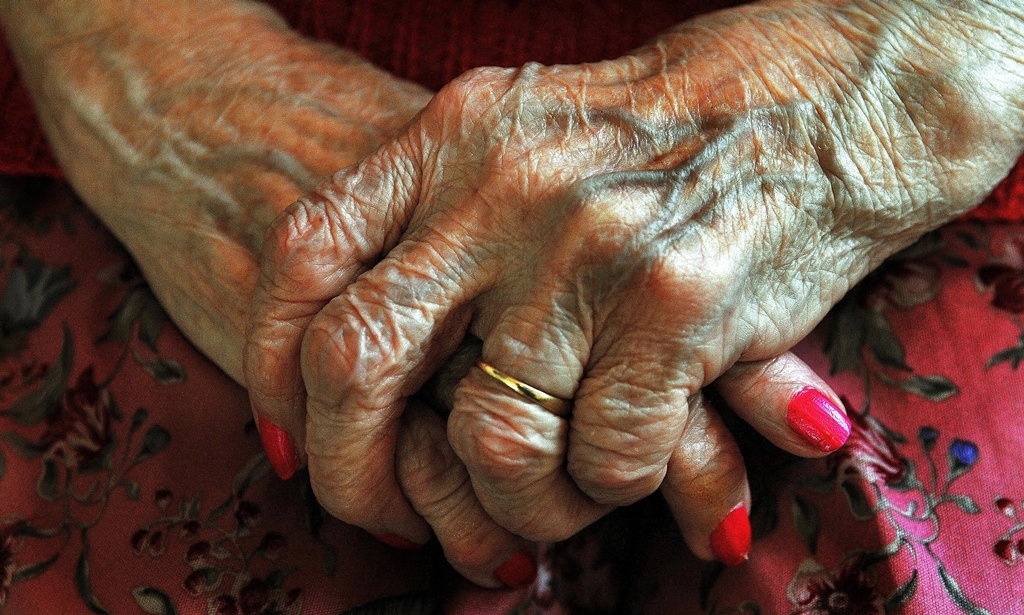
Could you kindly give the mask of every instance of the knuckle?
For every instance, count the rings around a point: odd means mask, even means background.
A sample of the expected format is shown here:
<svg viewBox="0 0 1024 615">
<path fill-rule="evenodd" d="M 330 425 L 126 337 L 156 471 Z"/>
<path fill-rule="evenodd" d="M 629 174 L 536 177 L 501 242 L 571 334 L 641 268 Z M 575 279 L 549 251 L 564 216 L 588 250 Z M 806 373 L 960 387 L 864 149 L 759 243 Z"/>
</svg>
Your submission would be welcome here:
<svg viewBox="0 0 1024 615">
<path fill-rule="evenodd" d="M 390 150 L 362 161 L 357 167 L 341 169 L 309 195 L 322 204 L 324 208 L 334 219 L 332 230 L 336 234 L 335 241 L 347 247 L 364 262 L 372 260 L 381 250 L 381 245 L 393 246 L 396 240 L 393 235 L 404 220 L 393 219 L 397 212 L 393 204 L 405 202 L 409 196 L 408 191 L 415 173 L 410 167 L 411 159 Z M 399 149 L 397 145 L 390 149 Z"/>
<path fill-rule="evenodd" d="M 348 222 L 339 223 L 322 205 L 308 197 L 303 197 L 288 207 L 271 222 L 264 240 L 261 258 L 261 269 L 257 298 L 258 304 L 262 309 L 280 311 L 282 305 L 295 304 L 301 306 L 310 301 L 326 301 L 325 294 L 338 283 L 339 277 L 348 273 L 356 246 L 362 245 Z"/>
<path fill-rule="evenodd" d="M 673 298 L 683 295 L 699 295 L 710 290 L 713 280 L 709 280 L 707 276 L 698 275 L 702 271 L 706 273 L 708 267 L 696 268 L 688 259 L 677 253 L 669 253 L 652 256 L 647 270 L 645 285 L 654 296 Z"/>
<path fill-rule="evenodd" d="M 689 414 L 685 399 L 685 375 L 674 374 L 658 365 L 652 365 L 646 370 L 642 362 L 636 361 L 631 370 L 602 372 L 601 383 L 586 382 L 576 400 L 576 413 L 571 426 L 571 446 L 590 449 L 590 454 L 599 455 L 605 454 L 634 459 L 639 464 L 653 465 L 665 463 L 669 452 L 675 447 Z"/>
<path fill-rule="evenodd" d="M 735 283 L 729 281 L 738 278 L 746 278 L 736 273 L 719 270 L 726 262 L 712 251 L 698 250 L 680 250 L 670 249 L 651 256 L 643 282 L 645 292 L 662 305 L 673 305 L 691 315 L 691 319 L 706 319 L 709 309 L 719 309 L 728 305 L 727 296 Z"/>
<path fill-rule="evenodd" d="M 514 85 L 516 69 L 493 67 L 478 67 L 465 72 L 443 87 L 429 104 L 427 108 L 444 116 L 452 115 L 468 117 L 480 117 L 489 110 L 495 108 Z"/>
<path fill-rule="evenodd" d="M 683 252 L 675 246 L 677 232 L 665 232 L 676 225 L 657 190 L 645 185 L 626 171 L 585 178 L 571 184 L 561 201 L 566 239 L 563 253 L 568 255 L 567 264 L 574 269 L 583 268 L 594 280 L 602 280 L 602 287 L 617 288 L 627 287 L 656 292 L 663 288 L 675 295 L 703 281 L 708 268 L 702 255 L 689 248 Z"/>
<path fill-rule="evenodd" d="M 609 428 L 634 433 L 649 429 L 658 431 L 673 417 L 687 415 L 686 401 L 690 390 L 679 366 L 659 355 L 651 354 L 648 348 L 622 349 L 615 357 L 610 355 L 592 368 L 577 395 L 577 405 L 586 409 L 586 414 L 579 416 L 573 425 L 591 430 Z M 653 435 L 645 432 L 645 438 Z"/>
<path fill-rule="evenodd" d="M 590 175 L 576 180 L 565 191 L 565 202 L 569 211 L 583 221 L 590 220 L 594 225 L 609 224 L 619 224 L 628 227 L 634 236 L 643 236 L 649 238 L 665 230 L 665 225 L 682 222 L 688 219 L 679 212 L 677 191 L 678 179 L 669 171 L 632 169 L 608 172 Z M 662 222 L 652 228 L 651 223 Z"/>
<path fill-rule="evenodd" d="M 391 364 L 392 355 L 388 352 L 381 334 L 357 312 L 340 317 L 316 318 L 304 334 L 301 365 L 303 381 L 317 384 L 308 388 L 311 415 L 318 415 L 317 409 L 333 410 L 337 399 L 344 398 L 357 401 L 363 410 L 379 410 L 395 400 L 394 387 L 396 376 L 397 366 Z"/>
<path fill-rule="evenodd" d="M 272 221 L 268 228 L 263 248 L 263 253 L 271 265 L 283 263 L 291 258 L 295 250 L 304 250 L 322 234 L 328 222 L 326 214 L 322 207 L 309 198 L 303 197 L 292 203 Z"/>
<path fill-rule="evenodd" d="M 622 505 L 629 504 L 657 490 L 663 480 L 671 453 L 677 443 L 688 415 L 679 398 L 682 388 L 672 386 L 665 390 L 665 384 L 672 381 L 657 365 L 646 371 L 634 363 L 632 368 L 620 373 L 618 366 L 587 382 L 577 398 L 577 412 L 571 424 L 568 471 L 583 491 L 599 503 Z"/>
<path fill-rule="evenodd" d="M 344 388 L 345 394 L 353 396 L 368 408 L 376 408 L 399 395 L 412 394 L 404 389 L 404 366 L 415 359 L 419 347 L 396 319 L 396 315 L 390 312 L 379 295 L 360 297 L 345 296 L 335 300 L 334 308 L 330 314 L 322 314 L 313 319 L 303 336 L 302 355 L 302 374 L 305 381 L 321 383 L 334 382 L 333 390 Z"/>
<path fill-rule="evenodd" d="M 585 262 L 607 270 L 600 272 L 618 279 L 627 274 L 645 289 L 674 298 L 681 295 L 693 295 L 735 278 L 735 259 L 730 258 L 729 237 L 712 228 L 698 234 L 685 231 L 704 224 L 693 220 L 677 203 L 674 187 L 678 181 L 665 171 L 627 170 L 589 176 L 576 181 L 566 188 L 562 200 L 563 216 L 574 241 L 572 247 Z"/>
<path fill-rule="evenodd" d="M 397 181 L 393 174 L 367 162 L 357 168 L 343 169 L 286 208 L 269 225 L 263 244 L 263 273 L 276 280 L 291 267 L 310 272 L 296 284 L 320 286 L 322 278 L 329 278 L 332 272 L 356 265 L 368 266 L 377 259 L 387 238 L 381 234 L 392 226 L 393 211 L 389 204 L 401 201 L 406 196 L 401 193 L 404 182 Z M 381 193 L 386 189 L 390 190 L 390 199 Z M 398 165 L 400 171 L 408 165 Z"/>
<path fill-rule="evenodd" d="M 452 262 L 458 260 L 461 254 L 453 250 L 447 251 L 430 242 L 410 242 L 395 251 L 382 263 L 375 268 L 372 275 L 363 277 L 350 293 L 353 303 L 364 304 L 366 309 L 384 314 L 393 313 L 401 317 L 403 324 L 409 328 L 421 324 L 428 326 L 433 322 L 433 313 L 459 294 L 458 281 Z"/>
<path fill-rule="evenodd" d="M 514 77 L 517 69 L 488 66 L 471 68 L 460 75 L 441 90 L 442 95 L 447 91 L 451 95 L 463 98 L 468 98 L 491 89 L 499 85 L 505 88 Z"/>
<path fill-rule="evenodd" d="M 475 412 L 467 412 L 457 394 L 456 408 L 449 417 L 448 430 L 449 437 L 457 453 L 472 473 L 488 481 L 504 485 L 519 485 L 527 480 L 541 455 L 536 446 L 519 426 L 492 413 L 487 413 L 486 418 Z"/>
<path fill-rule="evenodd" d="M 319 382 L 327 378 L 346 378 L 355 366 L 355 358 L 358 354 L 358 336 L 350 327 L 346 327 L 347 319 L 335 317 L 325 317 L 321 315 L 312 321 L 304 334 L 302 343 L 303 375 L 306 380 Z"/>
</svg>

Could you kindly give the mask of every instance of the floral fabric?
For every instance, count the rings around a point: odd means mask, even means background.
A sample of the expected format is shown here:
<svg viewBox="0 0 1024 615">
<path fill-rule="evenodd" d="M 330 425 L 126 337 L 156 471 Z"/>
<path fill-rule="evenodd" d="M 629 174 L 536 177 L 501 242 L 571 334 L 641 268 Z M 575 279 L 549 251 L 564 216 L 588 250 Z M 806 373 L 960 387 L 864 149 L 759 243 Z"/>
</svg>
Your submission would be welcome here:
<svg viewBox="0 0 1024 615">
<path fill-rule="evenodd" d="M 305 476 L 282 482 L 273 475 L 259 447 L 245 393 L 189 345 L 166 318 L 126 253 L 60 181 L 3 178 L 0 186 L 0 613 L 15 615 L 113 613 L 211 614 L 464 613 L 658 613 L 850 615 L 1024 613 L 1024 429 L 1021 424 L 1024 335 L 1024 224 L 958 223 L 933 234 L 890 260 L 850 293 L 797 351 L 844 396 L 855 428 L 847 445 L 824 460 L 803 461 L 782 453 L 737 421 L 731 420 L 745 447 L 755 498 L 751 513 L 756 538 L 749 562 L 732 569 L 690 557 L 662 502 L 655 497 L 615 513 L 568 541 L 543 547 L 537 586 L 523 591 L 482 591 L 457 578 L 432 544 L 420 552 L 397 551 L 325 515 L 312 497 Z"/>
</svg>

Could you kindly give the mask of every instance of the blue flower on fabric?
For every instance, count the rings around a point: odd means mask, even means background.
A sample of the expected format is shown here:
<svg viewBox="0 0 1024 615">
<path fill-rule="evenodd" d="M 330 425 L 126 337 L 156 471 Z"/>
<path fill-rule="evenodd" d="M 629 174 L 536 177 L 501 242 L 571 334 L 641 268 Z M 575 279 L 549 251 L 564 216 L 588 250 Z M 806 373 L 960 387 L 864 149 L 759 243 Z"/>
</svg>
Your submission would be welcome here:
<svg viewBox="0 0 1024 615">
<path fill-rule="evenodd" d="M 949 445 L 948 453 L 949 473 L 949 481 L 965 472 L 979 460 L 979 450 L 976 444 L 967 440 L 955 439 Z"/>
<path fill-rule="evenodd" d="M 969 441 L 959 439 L 955 439 L 950 445 L 950 454 L 958 463 L 968 466 L 973 465 L 977 460 L 979 456 L 979 451 L 977 446 L 973 443 Z"/>
<path fill-rule="evenodd" d="M 930 426 L 923 426 L 919 428 L 918 435 L 919 440 L 921 441 L 926 451 L 930 451 L 934 446 L 938 438 L 939 434 L 938 430 Z"/>
</svg>

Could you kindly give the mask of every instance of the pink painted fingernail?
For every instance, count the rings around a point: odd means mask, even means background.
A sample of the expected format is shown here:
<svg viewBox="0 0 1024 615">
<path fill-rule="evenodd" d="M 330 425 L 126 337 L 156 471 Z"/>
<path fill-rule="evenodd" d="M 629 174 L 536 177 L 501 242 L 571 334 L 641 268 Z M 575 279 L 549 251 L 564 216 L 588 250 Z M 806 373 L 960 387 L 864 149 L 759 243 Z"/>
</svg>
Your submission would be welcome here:
<svg viewBox="0 0 1024 615">
<path fill-rule="evenodd" d="M 734 508 L 720 523 L 710 536 L 711 547 L 715 557 L 728 566 L 735 566 L 741 564 L 747 560 L 751 547 L 752 533 L 745 505 L 741 503 Z"/>
<path fill-rule="evenodd" d="M 840 408 L 821 392 L 810 387 L 801 390 L 790 400 L 787 411 L 787 422 L 792 429 L 822 452 L 831 452 L 841 447 L 849 437 L 851 429 L 850 422 Z"/>
<path fill-rule="evenodd" d="M 529 554 L 524 551 L 520 550 L 494 571 L 494 575 L 503 583 L 512 588 L 523 588 L 532 584 L 536 578 L 537 570 L 536 564 Z"/>
<path fill-rule="evenodd" d="M 259 416 L 258 425 L 261 441 L 270 463 L 278 476 L 283 480 L 289 479 L 300 467 L 300 460 L 290 437 L 287 433 L 272 423 Z"/>
<path fill-rule="evenodd" d="M 388 533 L 370 533 L 374 538 L 383 543 L 395 548 L 405 550 L 416 550 L 420 549 L 424 546 L 397 535 Z"/>
</svg>

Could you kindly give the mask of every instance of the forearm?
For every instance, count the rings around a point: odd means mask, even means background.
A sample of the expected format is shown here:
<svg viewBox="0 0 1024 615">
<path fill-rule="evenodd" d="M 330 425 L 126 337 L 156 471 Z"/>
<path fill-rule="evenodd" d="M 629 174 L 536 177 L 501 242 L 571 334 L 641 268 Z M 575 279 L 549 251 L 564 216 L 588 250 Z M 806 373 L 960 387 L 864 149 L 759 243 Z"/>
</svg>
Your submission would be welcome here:
<svg viewBox="0 0 1024 615">
<path fill-rule="evenodd" d="M 1019 2 L 915 0 L 901 1 L 831 1 L 755 3 L 682 24 L 636 54 L 666 86 L 645 76 L 643 88 L 676 90 L 666 116 L 703 127 L 746 132 L 760 150 L 761 173 L 769 180 L 765 190 L 780 190 L 793 176 L 820 174 L 824 196 L 794 199 L 824 226 L 844 229 L 851 240 L 882 247 L 864 251 L 867 268 L 924 232 L 976 206 L 1012 166 L 1024 148 L 1024 10 Z M 741 116 L 747 127 L 735 126 L 737 108 L 754 109 Z M 805 149 L 806 157 L 791 155 L 794 142 Z"/>
<path fill-rule="evenodd" d="M 350 53 L 305 41 L 287 29 L 277 16 L 259 3 L 238 1 L 160 0 L 141 3 L 118 0 L 0 0 L 0 22 L 14 51 L 53 150 L 75 189 L 133 254 L 169 312 L 190 338 L 234 377 L 238 376 L 246 315 L 257 273 L 257 256 L 265 229 L 278 212 L 329 174 L 361 158 L 407 122 L 430 96 L 425 90 L 391 77 Z"/>
</svg>

